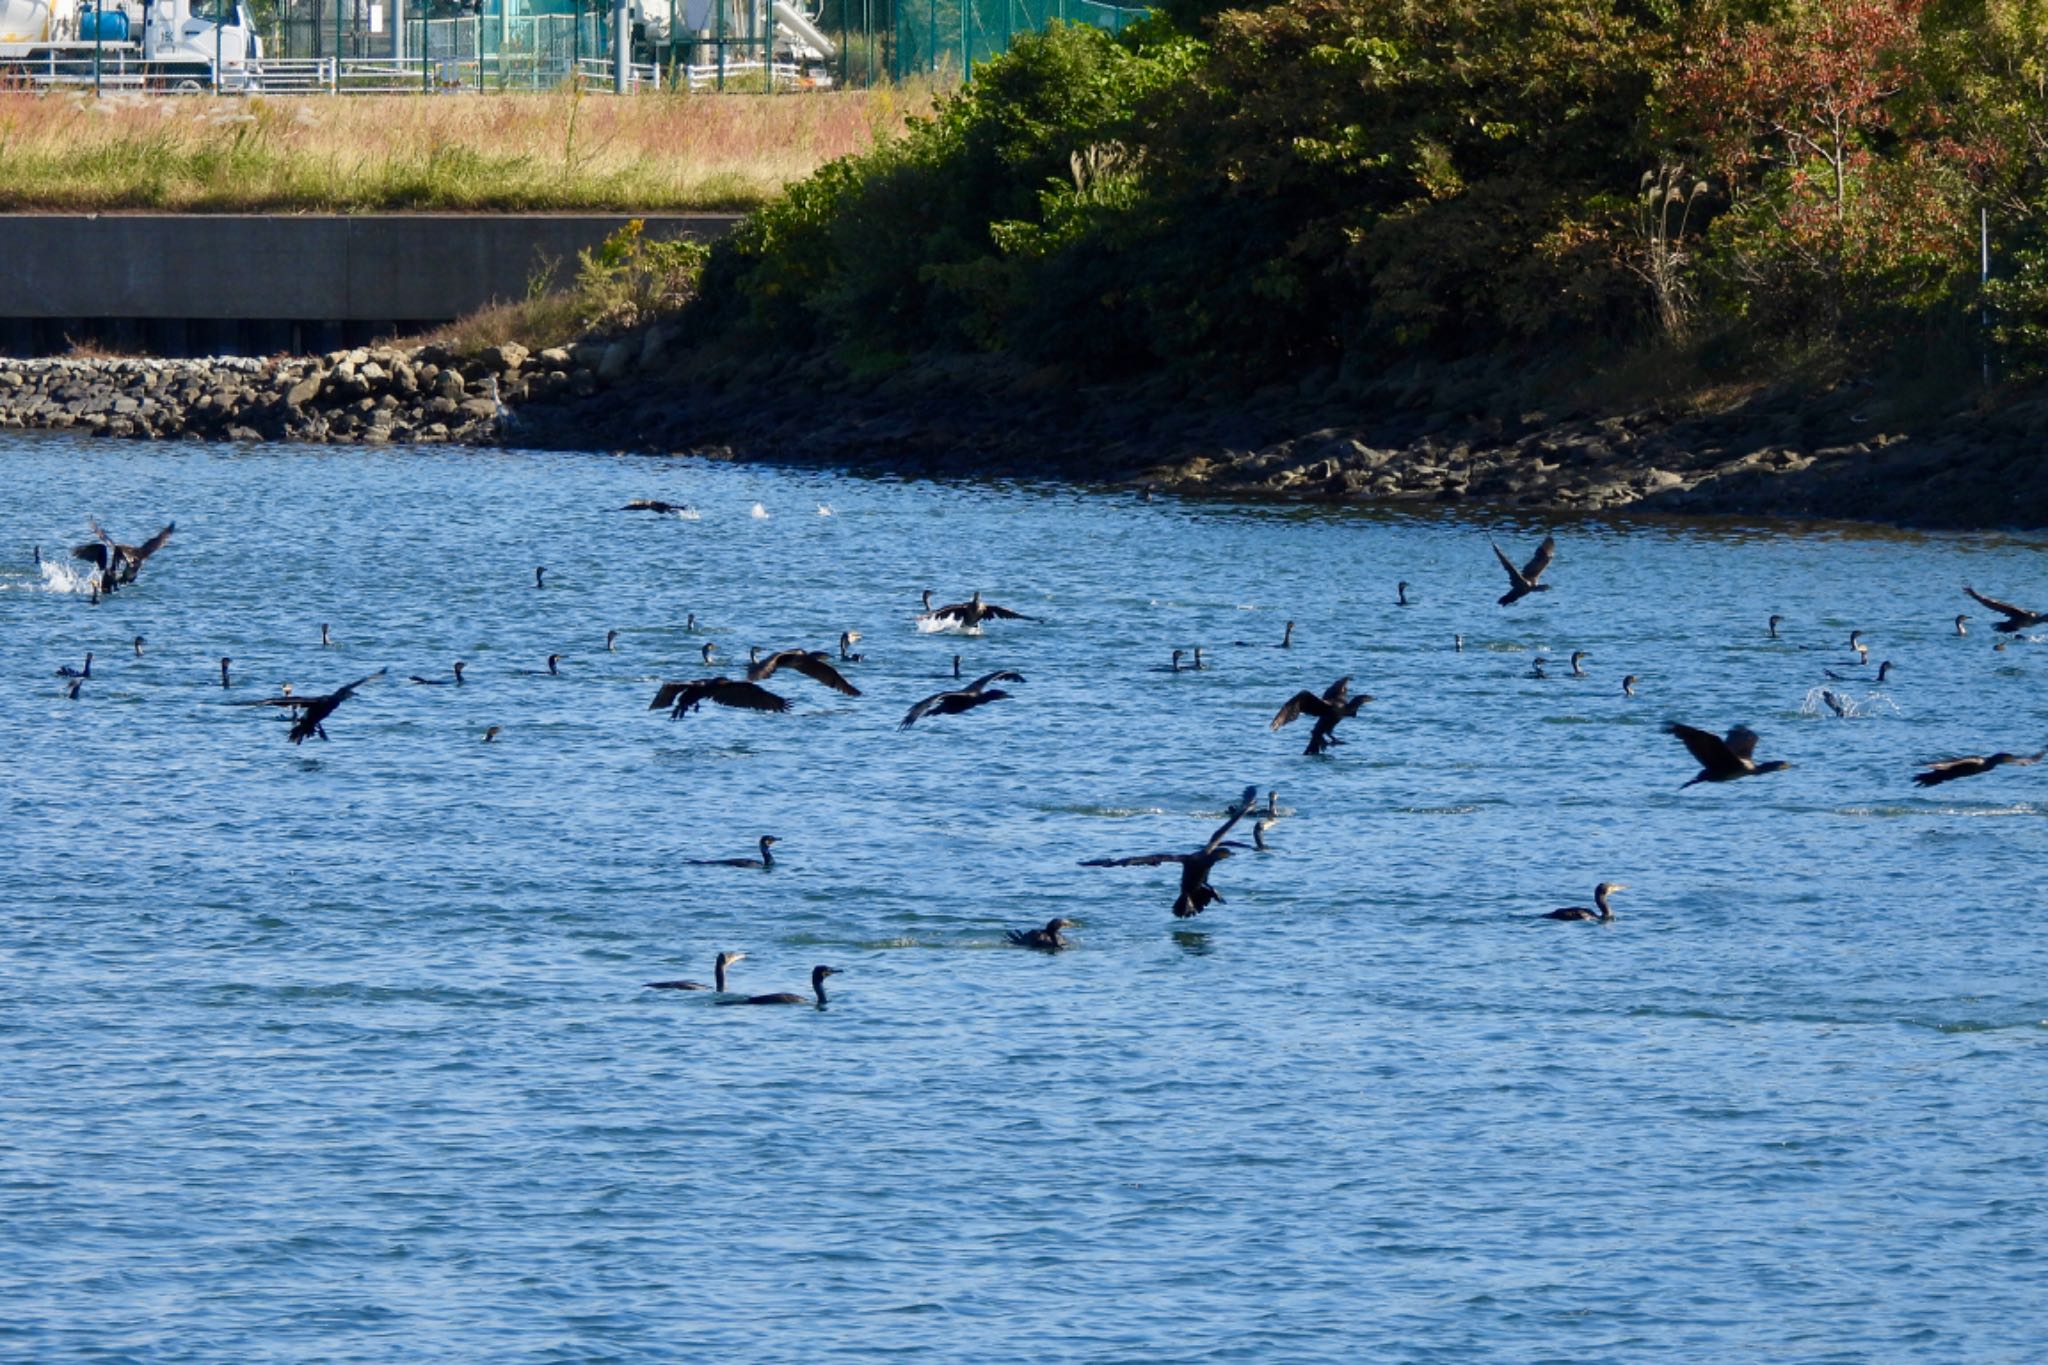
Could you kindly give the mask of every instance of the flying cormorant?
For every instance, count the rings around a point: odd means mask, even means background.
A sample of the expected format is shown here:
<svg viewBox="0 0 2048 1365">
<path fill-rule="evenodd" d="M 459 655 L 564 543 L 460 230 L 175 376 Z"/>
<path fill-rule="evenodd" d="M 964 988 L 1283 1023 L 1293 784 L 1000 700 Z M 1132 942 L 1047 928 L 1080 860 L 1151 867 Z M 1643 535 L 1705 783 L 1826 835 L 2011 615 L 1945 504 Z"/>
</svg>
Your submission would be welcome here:
<svg viewBox="0 0 2048 1365">
<path fill-rule="evenodd" d="M 1970 756 L 1928 764 L 1926 771 L 1915 774 L 1914 783 L 1929 788 L 1953 780 L 1981 775 L 2001 766 L 2029 766 L 2039 762 L 2048 752 L 2044 750 L 2025 756 L 2002 752 L 1984 756 Z"/>
<path fill-rule="evenodd" d="M 989 684 L 1000 681 L 1025 682 L 1024 675 L 1006 670 L 988 673 L 963 688 L 936 693 L 921 700 L 910 709 L 899 725 L 899 729 L 907 729 L 928 715 L 957 715 L 989 703 L 1011 697 L 1008 691 L 990 688 Z"/>
<path fill-rule="evenodd" d="M 843 677 L 832 665 L 824 651 L 785 650 L 758 659 L 750 664 L 747 677 L 752 682 L 763 682 L 785 667 L 847 696 L 861 696 L 860 690 Z"/>
<path fill-rule="evenodd" d="M 1551 586 L 1539 581 L 1555 557 L 1556 547 L 1554 536 L 1547 536 L 1527 564 L 1518 569 L 1495 542 L 1489 541 L 1500 563 L 1510 578 L 1510 590 L 1497 600 L 1500 606 L 1510 605 L 1533 592 L 1549 591 Z"/>
<path fill-rule="evenodd" d="M 1269 724 L 1269 731 L 1277 731 L 1304 714 L 1315 717 L 1315 722 L 1304 754 L 1310 756 L 1320 755 L 1334 745 L 1344 743 L 1334 737 L 1334 731 L 1342 721 L 1355 715 L 1361 706 L 1375 699 L 1365 693 L 1352 698 L 1349 694 L 1350 675 L 1346 675 L 1329 686 L 1320 696 L 1307 690 L 1299 691 L 1283 705 Z"/>
<path fill-rule="evenodd" d="M 1218 827 L 1201 849 L 1185 854 L 1162 853 L 1135 857 L 1083 860 L 1080 865 L 1101 867 L 1152 866 L 1178 862 L 1182 868 L 1178 894 L 1173 907 L 1174 916 L 1184 918 L 1200 915 L 1211 903 L 1224 903 L 1224 898 L 1209 883 L 1209 877 L 1215 864 L 1231 855 L 1233 846 L 1223 842 L 1229 831 L 1253 808 L 1256 798 L 1256 786 L 1248 786 L 1224 823 Z"/>
<path fill-rule="evenodd" d="M 1675 722 L 1668 722 L 1665 731 L 1678 738 L 1701 765 L 1701 771 L 1680 788 L 1703 782 L 1724 782 L 1792 767 L 1788 761 L 1776 760 L 1759 764 L 1752 759 L 1759 738 L 1756 733 L 1741 725 L 1731 729 L 1725 739 L 1705 730 Z"/>
<path fill-rule="evenodd" d="M 671 719 L 678 720 L 707 701 L 722 707 L 779 713 L 789 711 L 789 701 L 751 682 L 722 676 L 662 684 L 648 710 L 670 709 Z"/>
<path fill-rule="evenodd" d="M 1964 590 L 1971 598 L 2006 618 L 1994 624 L 1993 628 L 1996 632 L 2010 634 L 2048 623 L 2048 613 L 2040 613 L 1984 596 L 1965 583 Z"/>
</svg>

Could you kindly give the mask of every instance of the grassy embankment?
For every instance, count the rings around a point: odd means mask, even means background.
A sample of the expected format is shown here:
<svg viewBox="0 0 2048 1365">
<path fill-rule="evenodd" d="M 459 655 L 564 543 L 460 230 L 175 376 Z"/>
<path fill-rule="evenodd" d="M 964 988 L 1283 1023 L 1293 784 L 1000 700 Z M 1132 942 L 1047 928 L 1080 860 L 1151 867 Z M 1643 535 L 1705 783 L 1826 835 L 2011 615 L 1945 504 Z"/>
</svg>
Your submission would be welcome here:
<svg viewBox="0 0 2048 1365">
<path fill-rule="evenodd" d="M 52 96 L 0 92 L 0 211 L 340 212 L 605 210 L 654 211 L 751 209 L 831 159 L 865 150 L 929 102 L 919 91 L 879 90 L 800 95 L 653 95 L 622 99 L 566 92 L 528 95 L 188 99 Z"/>
</svg>

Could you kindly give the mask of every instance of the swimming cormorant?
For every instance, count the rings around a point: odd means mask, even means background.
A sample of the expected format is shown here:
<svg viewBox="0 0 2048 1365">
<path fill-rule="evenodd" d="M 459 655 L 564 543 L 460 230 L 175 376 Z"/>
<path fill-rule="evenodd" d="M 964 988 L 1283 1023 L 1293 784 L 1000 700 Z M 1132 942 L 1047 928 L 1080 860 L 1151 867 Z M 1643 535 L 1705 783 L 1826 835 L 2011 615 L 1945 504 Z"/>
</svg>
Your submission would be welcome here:
<svg viewBox="0 0 2048 1365">
<path fill-rule="evenodd" d="M 1454 634 L 1454 652 L 1464 652 L 1464 638 L 1462 634 Z"/>
<path fill-rule="evenodd" d="M 1409 584 L 1405 581 L 1397 582 L 1397 606 L 1404 607 L 1412 605 L 1408 600 L 1407 595 Z"/>
<path fill-rule="evenodd" d="M 762 835 L 758 842 L 760 858 L 703 859 L 690 858 L 682 860 L 687 864 L 702 866 L 719 866 L 767 870 L 775 866 L 770 846 L 780 841 L 778 836 Z"/>
<path fill-rule="evenodd" d="M 608 629 L 606 636 L 605 646 L 606 652 L 616 652 L 616 643 L 619 633 L 616 629 Z"/>
<path fill-rule="evenodd" d="M 73 680 L 67 688 L 67 698 L 74 701 L 79 699 L 85 678 L 81 676 Z"/>
<path fill-rule="evenodd" d="M 2039 762 L 2048 754 L 2048 749 L 2024 756 L 2001 752 L 1985 756 L 1971 756 L 1927 764 L 1927 770 L 1916 774 L 1913 779 L 1915 783 L 1924 787 L 1932 787 L 1952 780 L 1981 775 L 2001 766 L 2029 766 Z"/>
<path fill-rule="evenodd" d="M 494 742 L 495 738 L 502 732 L 502 726 L 492 725 L 487 727 L 483 734 L 482 742 L 487 744 Z"/>
<path fill-rule="evenodd" d="M 1173 907 L 1174 916 L 1184 918 L 1200 915 L 1211 903 L 1224 903 L 1224 898 L 1207 881 L 1215 864 L 1231 855 L 1233 846 L 1224 842 L 1226 834 L 1253 808 L 1256 798 L 1256 786 L 1248 786 L 1226 820 L 1211 836 L 1202 848 L 1187 854 L 1165 853 L 1124 858 L 1082 860 L 1080 865 L 1098 867 L 1147 866 L 1177 863 L 1182 867 L 1178 894 Z"/>
<path fill-rule="evenodd" d="M 322 647 L 330 647 L 332 643 L 329 624 L 323 622 L 320 627 L 320 642 Z"/>
<path fill-rule="evenodd" d="M 851 647 L 862 638 L 858 631 L 844 631 L 839 638 L 839 658 L 842 663 L 855 664 L 865 662 L 865 657 L 863 653 L 854 652 Z"/>
<path fill-rule="evenodd" d="M 747 675 L 748 681 L 763 682 L 782 669 L 790 669 L 845 695 L 860 697 L 860 690 L 848 681 L 833 667 L 824 651 L 784 650 L 751 662 Z"/>
<path fill-rule="evenodd" d="M 55 671 L 56 676 L 70 678 L 89 679 L 91 675 L 91 667 L 94 656 L 92 652 L 86 652 L 82 668 L 74 668 L 68 665 L 60 665 Z"/>
<path fill-rule="evenodd" d="M 951 604 L 934 609 L 930 607 L 930 592 L 925 593 L 926 619 L 954 623 L 967 630 L 977 630 L 986 619 L 1019 619 L 1035 621 L 1039 619 L 1008 608 L 985 602 L 977 590 L 968 602 Z"/>
<path fill-rule="evenodd" d="M 1831 690 L 1822 689 L 1819 695 L 1822 701 L 1838 718 L 1849 718 L 1852 707 Z"/>
<path fill-rule="evenodd" d="M 144 656 L 144 645 L 147 643 L 145 637 L 139 635 L 133 638 L 132 645 L 135 657 L 139 658 Z"/>
<path fill-rule="evenodd" d="M 432 679 L 417 675 L 411 675 L 409 681 L 415 684 L 436 686 L 448 685 L 448 680 L 442 679 Z M 466 665 L 463 661 L 458 660 L 453 663 L 453 685 L 458 686 L 464 685 L 463 675 Z"/>
<path fill-rule="evenodd" d="M 1291 649 L 1291 642 L 1295 627 L 1295 621 L 1289 620 L 1284 623 L 1283 639 L 1276 647 L 1283 649 Z"/>
<path fill-rule="evenodd" d="M 790 710 L 787 700 L 749 681 L 720 676 L 679 682 L 664 682 L 651 703 L 648 710 L 670 709 L 672 720 L 677 720 L 706 701 L 725 707 L 779 713 Z"/>
<path fill-rule="evenodd" d="M 706 642 L 700 649 L 700 657 L 703 663 L 708 666 L 714 663 L 714 656 L 718 648 L 716 642 Z"/>
<path fill-rule="evenodd" d="M 693 509 L 687 504 L 674 504 L 656 499 L 635 499 L 615 510 L 642 510 L 660 514 L 682 513 Z"/>
<path fill-rule="evenodd" d="M 1784 620 L 1782 616 L 1774 614 L 1768 618 L 1767 626 L 1769 639 L 1780 639 L 1777 627 Z"/>
<path fill-rule="evenodd" d="M 1625 676 L 1622 681 L 1623 696 L 1631 698 L 1636 695 L 1635 687 L 1639 679 L 1637 675 L 1630 674 Z"/>
<path fill-rule="evenodd" d="M 1955 633 L 1959 636 L 1967 636 L 1966 622 L 1973 619 L 1966 614 L 1958 614 L 1954 619 Z"/>
<path fill-rule="evenodd" d="M 1522 568 L 1518 569 L 1495 542 L 1489 541 L 1499 561 L 1510 577 L 1510 590 L 1497 600 L 1500 606 L 1510 605 L 1533 592 L 1549 591 L 1551 586 L 1539 581 L 1555 557 L 1556 547 L 1554 536 L 1547 535 L 1533 556 Z"/>
<path fill-rule="evenodd" d="M 1724 738 L 1698 728 L 1670 721 L 1666 726 L 1666 732 L 1680 739 L 1695 759 L 1702 765 L 1699 773 L 1682 786 L 1680 790 L 1700 782 L 1722 782 L 1784 769 L 1792 766 L 1788 761 L 1776 760 L 1759 764 L 1752 759 L 1759 736 L 1743 725 L 1732 728 Z"/>
<path fill-rule="evenodd" d="M 1964 590 L 1971 598 L 2006 618 L 1994 624 L 1993 631 L 2009 634 L 2048 623 L 2048 613 L 2040 613 L 1984 596 L 1965 583 Z"/>
<path fill-rule="evenodd" d="M 1334 737 L 1334 731 L 1342 721 L 1355 715 L 1361 706 L 1375 699 L 1365 693 L 1352 698 L 1349 694 L 1350 675 L 1345 675 L 1329 686 L 1320 696 L 1307 690 L 1300 691 L 1282 705 L 1269 725 L 1269 731 L 1277 731 L 1304 714 L 1315 717 L 1315 722 L 1304 754 L 1310 756 L 1321 755 L 1326 749 L 1344 742 Z"/>
<path fill-rule="evenodd" d="M 543 566 L 537 566 L 534 571 L 536 589 L 544 588 L 544 576 L 547 569 Z"/>
<path fill-rule="evenodd" d="M 1571 676 L 1581 678 L 1589 676 L 1582 666 L 1582 661 L 1591 657 L 1588 652 L 1581 650 L 1572 652 L 1570 659 Z"/>
<path fill-rule="evenodd" d="M 1566 907 L 1548 912 L 1540 917 L 1560 921 L 1608 923 L 1615 919 L 1608 900 L 1611 893 L 1627 888 L 1627 884 L 1619 884 L 1602 882 L 1595 888 L 1594 898 L 1597 911 L 1580 906 Z"/>
<path fill-rule="evenodd" d="M 1889 672 L 1894 666 L 1890 660 L 1880 662 L 1878 673 L 1875 681 L 1879 686 L 1886 682 Z"/>
<path fill-rule="evenodd" d="M 221 685 L 224 690 L 230 688 L 230 666 L 233 660 L 229 657 L 223 656 L 219 661 Z"/>
<path fill-rule="evenodd" d="M 1019 673 L 1007 670 L 992 672 L 977 679 L 964 688 L 936 693 L 921 700 L 911 708 L 899 725 L 899 730 L 909 728 L 927 715 L 956 715 L 995 701 L 1010 698 L 1012 694 L 1000 689 L 991 689 L 988 684 L 999 681 L 1022 682 L 1026 679 Z"/>
<path fill-rule="evenodd" d="M 1533 660 L 1528 676 L 1533 679 L 1543 680 L 1548 678 L 1544 665 L 1549 661 L 1545 657 L 1539 656 Z"/>
<path fill-rule="evenodd" d="M 826 977 L 841 973 L 841 969 L 820 965 L 813 968 L 811 978 L 814 999 L 792 993 L 781 993 L 739 998 L 722 998 L 715 1003 L 722 1005 L 801 1005 L 814 1003 L 822 1009 L 828 1001 L 824 983 Z"/>
<path fill-rule="evenodd" d="M 1010 929 L 1006 931 L 1006 939 L 1011 944 L 1048 952 L 1060 952 L 1071 945 L 1060 931 L 1067 927 L 1073 927 L 1075 922 L 1055 916 L 1043 928 L 1025 929 Z"/>
<path fill-rule="evenodd" d="M 728 952 L 717 954 L 714 966 L 714 986 L 708 987 L 702 983 L 691 980 L 676 980 L 645 983 L 647 988 L 698 991 L 712 989 L 721 994 L 727 993 L 727 972 L 729 965 L 745 958 L 745 952 Z"/>
<path fill-rule="evenodd" d="M 1155 671 L 1167 671 L 1176 674 L 1183 671 L 1180 660 L 1184 657 L 1185 650 L 1176 648 L 1172 651 L 1170 664 L 1162 669 L 1155 669 Z"/>
<path fill-rule="evenodd" d="M 557 654 L 551 654 L 546 658 L 547 673 L 552 676 L 559 676 L 558 664 L 564 656 Z"/>
<path fill-rule="evenodd" d="M 1276 825 L 1279 818 L 1277 807 L 1277 791 L 1269 791 L 1266 806 L 1254 823 L 1253 828 L 1254 849 L 1261 852 L 1269 851 L 1264 839 L 1266 832 Z"/>
</svg>

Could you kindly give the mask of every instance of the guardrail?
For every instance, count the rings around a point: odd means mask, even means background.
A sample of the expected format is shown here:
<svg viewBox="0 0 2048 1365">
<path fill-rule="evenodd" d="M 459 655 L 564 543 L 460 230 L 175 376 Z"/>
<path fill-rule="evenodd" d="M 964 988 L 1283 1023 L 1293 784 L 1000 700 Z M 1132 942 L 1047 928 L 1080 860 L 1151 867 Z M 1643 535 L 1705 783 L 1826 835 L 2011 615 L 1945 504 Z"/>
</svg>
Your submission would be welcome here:
<svg viewBox="0 0 2048 1365">
<path fill-rule="evenodd" d="M 476 55 L 414 58 L 270 58 L 222 63 L 216 75 L 211 63 L 189 62 L 172 65 L 104 53 L 96 69 L 89 57 L 53 55 L 4 63 L 0 78 L 36 89 L 82 89 L 124 93 L 200 93 L 216 89 L 223 94 L 370 95 L 553 89 L 570 82 L 590 92 L 612 91 L 615 77 L 611 58 L 592 56 L 569 59 L 505 52 L 482 57 Z M 736 83 L 745 88 L 830 88 L 830 77 L 788 61 L 765 65 L 757 59 L 680 65 L 666 71 L 653 63 L 632 63 L 627 70 L 628 91 L 651 91 L 676 86 L 700 93 Z"/>
</svg>

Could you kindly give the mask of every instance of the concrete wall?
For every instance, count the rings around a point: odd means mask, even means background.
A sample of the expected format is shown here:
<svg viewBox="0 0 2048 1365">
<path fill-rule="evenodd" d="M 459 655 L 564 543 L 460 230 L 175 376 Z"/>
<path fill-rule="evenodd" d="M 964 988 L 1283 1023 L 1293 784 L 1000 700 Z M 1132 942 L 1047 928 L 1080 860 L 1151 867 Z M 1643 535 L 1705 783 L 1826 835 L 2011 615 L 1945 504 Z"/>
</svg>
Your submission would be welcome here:
<svg viewBox="0 0 2048 1365">
<path fill-rule="evenodd" d="M 0 350 L 48 350 L 53 332 L 85 331 L 96 337 L 198 336 L 205 351 L 238 350 L 243 333 L 328 336 L 446 321 L 495 301 L 517 300 L 553 265 L 558 288 L 574 277 L 576 251 L 596 244 L 635 215 L 11 215 L 0 215 Z M 650 236 L 712 238 L 730 229 L 737 215 L 643 215 Z"/>
</svg>

